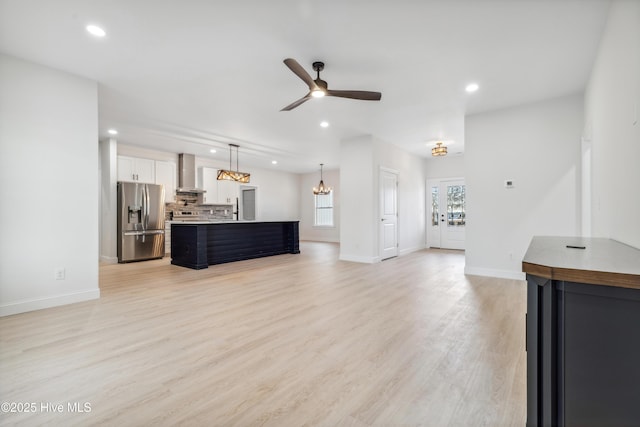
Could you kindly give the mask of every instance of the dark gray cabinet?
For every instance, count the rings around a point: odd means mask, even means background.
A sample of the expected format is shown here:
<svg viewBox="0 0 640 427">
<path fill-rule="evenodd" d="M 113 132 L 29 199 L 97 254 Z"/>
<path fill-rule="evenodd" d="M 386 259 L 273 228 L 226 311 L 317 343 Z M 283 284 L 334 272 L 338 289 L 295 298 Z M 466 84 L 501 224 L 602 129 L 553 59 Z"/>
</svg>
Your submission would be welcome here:
<svg viewBox="0 0 640 427">
<path fill-rule="evenodd" d="M 527 273 L 526 349 L 527 353 L 527 426 L 640 426 L 640 250 L 606 239 L 580 239 L 549 237 L 534 239 L 523 262 L 523 271 Z M 585 247 L 581 249 L 567 248 L 567 245 Z"/>
<path fill-rule="evenodd" d="M 201 222 L 179 223 L 173 223 L 171 229 L 171 250 L 172 264 L 195 269 L 204 269 L 211 265 L 289 253 L 294 254 L 300 253 L 299 246 L 299 221 L 261 222 L 234 222 L 230 221 L 217 223 Z"/>
</svg>

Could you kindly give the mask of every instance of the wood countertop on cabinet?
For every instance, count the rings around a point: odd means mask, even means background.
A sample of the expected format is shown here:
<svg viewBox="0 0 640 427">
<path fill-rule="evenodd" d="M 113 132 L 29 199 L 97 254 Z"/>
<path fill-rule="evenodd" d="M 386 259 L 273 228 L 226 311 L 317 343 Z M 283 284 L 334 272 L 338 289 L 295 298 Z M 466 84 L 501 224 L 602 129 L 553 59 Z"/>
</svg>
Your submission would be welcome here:
<svg viewBox="0 0 640 427">
<path fill-rule="evenodd" d="M 608 286 L 636 289 L 640 289 L 640 250 L 611 239 L 600 238 L 563 237 L 535 236 L 532 240 L 522 262 L 522 271 L 528 274 L 549 279 Z"/>
</svg>

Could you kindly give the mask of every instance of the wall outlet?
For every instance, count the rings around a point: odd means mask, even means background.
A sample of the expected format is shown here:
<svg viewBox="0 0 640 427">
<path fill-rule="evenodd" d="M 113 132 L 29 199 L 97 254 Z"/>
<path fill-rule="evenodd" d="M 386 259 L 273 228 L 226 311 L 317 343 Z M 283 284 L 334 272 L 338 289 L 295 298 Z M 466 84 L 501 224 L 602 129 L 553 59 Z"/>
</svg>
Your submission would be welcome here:
<svg viewBox="0 0 640 427">
<path fill-rule="evenodd" d="M 54 272 L 54 276 L 55 280 L 65 280 L 65 268 L 63 267 L 58 267 L 60 268 L 56 268 Z"/>
<path fill-rule="evenodd" d="M 504 183 L 505 188 L 507 188 L 509 189 L 514 187 L 514 181 L 512 180 L 505 180 Z"/>
</svg>

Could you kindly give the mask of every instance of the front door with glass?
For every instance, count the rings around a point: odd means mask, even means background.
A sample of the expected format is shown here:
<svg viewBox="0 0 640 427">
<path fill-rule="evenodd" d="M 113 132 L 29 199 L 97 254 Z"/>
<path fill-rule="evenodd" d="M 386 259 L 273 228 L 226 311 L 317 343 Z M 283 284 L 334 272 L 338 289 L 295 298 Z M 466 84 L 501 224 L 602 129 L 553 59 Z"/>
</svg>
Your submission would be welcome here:
<svg viewBox="0 0 640 427">
<path fill-rule="evenodd" d="M 466 219 L 465 186 L 463 179 L 452 179 L 450 180 L 430 180 L 427 184 L 428 197 L 427 198 L 429 206 L 428 213 L 428 221 L 427 244 L 430 247 L 453 249 L 465 249 L 465 229 Z"/>
</svg>

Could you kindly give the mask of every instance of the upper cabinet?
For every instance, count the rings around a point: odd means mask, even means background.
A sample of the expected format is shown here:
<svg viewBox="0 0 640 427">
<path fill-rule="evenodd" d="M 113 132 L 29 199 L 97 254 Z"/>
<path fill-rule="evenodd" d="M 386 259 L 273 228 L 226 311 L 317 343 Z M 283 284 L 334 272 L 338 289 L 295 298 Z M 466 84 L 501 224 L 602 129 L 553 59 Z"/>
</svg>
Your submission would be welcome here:
<svg viewBox="0 0 640 427">
<path fill-rule="evenodd" d="M 176 185 L 176 165 L 174 162 L 162 161 L 157 161 L 150 159 L 139 158 L 124 156 L 117 156 L 117 171 L 118 181 L 154 184 L 160 184 L 164 185 L 165 191 L 165 202 L 169 203 L 175 201 Z"/>
<path fill-rule="evenodd" d="M 118 156 L 117 167 L 117 171 L 118 181 L 147 183 L 155 183 L 155 160 L 120 156 Z"/>
<path fill-rule="evenodd" d="M 202 167 L 198 169 L 198 187 L 206 191 L 203 196 L 203 203 L 208 204 L 235 204 L 238 195 L 239 187 L 237 182 L 223 180 L 217 181 L 217 169 L 206 167 Z"/>
<path fill-rule="evenodd" d="M 170 203 L 175 201 L 176 191 L 176 164 L 172 162 L 162 161 L 155 161 L 155 183 L 164 185 L 165 193 L 165 202 Z"/>
<path fill-rule="evenodd" d="M 218 203 L 217 196 L 217 170 L 213 168 L 206 167 L 202 167 L 198 169 L 198 187 L 206 192 L 203 195 L 203 203 L 208 204 L 214 204 Z"/>
</svg>

